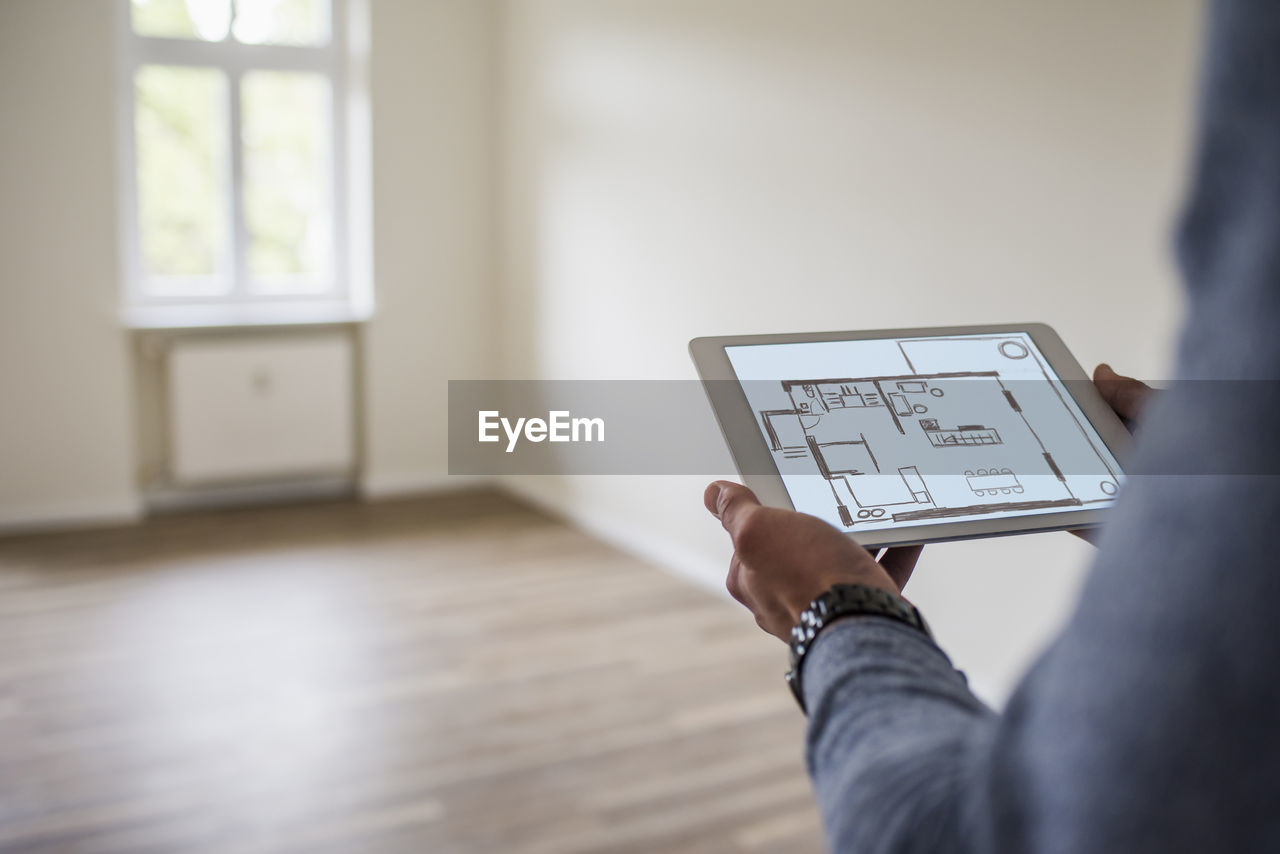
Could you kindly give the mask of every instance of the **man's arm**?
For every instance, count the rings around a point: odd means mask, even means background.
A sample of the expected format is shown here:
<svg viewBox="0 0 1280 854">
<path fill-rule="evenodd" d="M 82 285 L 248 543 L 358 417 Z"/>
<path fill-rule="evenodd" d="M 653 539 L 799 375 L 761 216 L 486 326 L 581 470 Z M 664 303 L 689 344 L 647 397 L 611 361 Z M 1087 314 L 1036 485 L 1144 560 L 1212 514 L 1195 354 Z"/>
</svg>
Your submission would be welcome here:
<svg viewBox="0 0 1280 854">
<path fill-rule="evenodd" d="M 965 806 L 954 792 L 981 788 L 980 772 L 998 719 L 975 698 L 942 651 L 920 631 L 885 618 L 867 617 L 838 622 L 822 634 L 804 665 L 804 687 L 810 719 L 806 756 L 829 840 L 836 852 L 893 850 L 935 852 L 959 849 L 958 841 L 965 838 L 971 850 L 986 850 L 987 827 L 956 812 Z"/>
</svg>

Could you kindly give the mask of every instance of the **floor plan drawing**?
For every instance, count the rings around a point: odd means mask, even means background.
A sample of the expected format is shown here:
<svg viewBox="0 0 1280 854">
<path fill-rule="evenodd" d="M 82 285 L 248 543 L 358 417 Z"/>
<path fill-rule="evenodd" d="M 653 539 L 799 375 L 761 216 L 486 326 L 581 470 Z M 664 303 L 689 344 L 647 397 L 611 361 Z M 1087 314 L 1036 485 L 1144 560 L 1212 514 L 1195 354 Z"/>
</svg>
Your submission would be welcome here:
<svg viewBox="0 0 1280 854">
<path fill-rule="evenodd" d="M 796 375 L 761 381 L 759 369 L 743 384 L 766 441 L 798 509 L 817 514 L 852 531 L 937 520 L 1073 508 L 1111 502 L 1119 488 L 1119 467 L 1028 336 L 1022 334 L 841 342 L 850 356 L 848 365 L 875 368 L 864 373 Z M 807 360 L 802 352 L 792 353 L 776 371 L 828 364 L 834 347 L 828 343 Z M 823 508 L 811 486 L 819 475 L 829 494 Z"/>
</svg>

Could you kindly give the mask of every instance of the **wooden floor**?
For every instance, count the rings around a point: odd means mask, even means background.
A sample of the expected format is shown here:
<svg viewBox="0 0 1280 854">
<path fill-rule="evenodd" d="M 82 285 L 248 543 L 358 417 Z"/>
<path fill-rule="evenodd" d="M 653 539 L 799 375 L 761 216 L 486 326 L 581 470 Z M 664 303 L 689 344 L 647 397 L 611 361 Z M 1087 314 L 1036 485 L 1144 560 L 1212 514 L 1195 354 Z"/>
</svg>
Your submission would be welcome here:
<svg viewBox="0 0 1280 854">
<path fill-rule="evenodd" d="M 802 719 L 780 680 L 786 652 L 739 609 L 496 494 L 478 493 L 453 498 L 369 505 L 343 503 L 162 518 L 131 529 L 0 539 L 0 852 L 652 852 L 819 851 L 824 849 L 801 760 Z"/>
</svg>

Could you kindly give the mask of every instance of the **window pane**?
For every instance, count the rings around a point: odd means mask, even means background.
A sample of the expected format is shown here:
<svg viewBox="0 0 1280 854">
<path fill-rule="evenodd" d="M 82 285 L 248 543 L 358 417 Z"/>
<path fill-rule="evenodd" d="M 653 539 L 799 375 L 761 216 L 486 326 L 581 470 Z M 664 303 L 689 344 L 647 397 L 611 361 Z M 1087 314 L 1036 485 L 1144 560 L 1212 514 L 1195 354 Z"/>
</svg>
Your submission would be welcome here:
<svg viewBox="0 0 1280 854">
<path fill-rule="evenodd" d="M 332 207 L 329 182 L 330 161 L 330 88 L 327 79 L 315 74 L 279 72 L 249 72 L 242 79 L 242 137 L 244 149 L 244 207 L 248 237 L 247 258 L 249 270 L 258 290 L 318 290 L 330 285 L 332 269 Z"/>
<path fill-rule="evenodd" d="M 226 271 L 228 253 L 227 102 L 227 80 L 222 72 L 210 69 L 148 66 L 138 70 L 135 79 L 136 109 L 135 119 L 140 246 L 144 271 L 149 278 L 212 276 Z M 205 292 L 209 282 L 167 283 L 181 292 Z M 153 291 L 160 284 L 152 281 Z"/>
<path fill-rule="evenodd" d="M 322 44 L 328 40 L 329 0 L 238 0 L 232 33 L 238 41 L 253 44 L 278 44 L 311 45 Z"/>
<path fill-rule="evenodd" d="M 231 0 L 131 0 L 131 18 L 134 31 L 141 36 L 198 39 L 209 41 L 220 41 L 227 36 L 231 19 Z"/>
</svg>

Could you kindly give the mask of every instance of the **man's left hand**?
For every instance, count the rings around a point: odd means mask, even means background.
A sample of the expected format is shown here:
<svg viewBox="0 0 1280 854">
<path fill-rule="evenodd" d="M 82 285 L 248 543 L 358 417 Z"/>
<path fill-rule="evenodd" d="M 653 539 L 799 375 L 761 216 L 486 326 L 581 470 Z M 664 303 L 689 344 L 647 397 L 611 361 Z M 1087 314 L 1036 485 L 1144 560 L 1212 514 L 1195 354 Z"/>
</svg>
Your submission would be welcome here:
<svg viewBox="0 0 1280 854">
<path fill-rule="evenodd" d="M 731 596 L 751 610 L 760 628 L 785 641 L 801 613 L 813 600 L 836 583 L 860 583 L 899 595 L 914 568 L 923 547 L 915 546 L 887 549 L 878 562 L 873 555 L 844 533 L 816 517 L 792 511 L 762 506 L 748 487 L 719 480 L 707 486 L 703 502 L 731 536 L 734 548 L 726 584 Z"/>
</svg>

